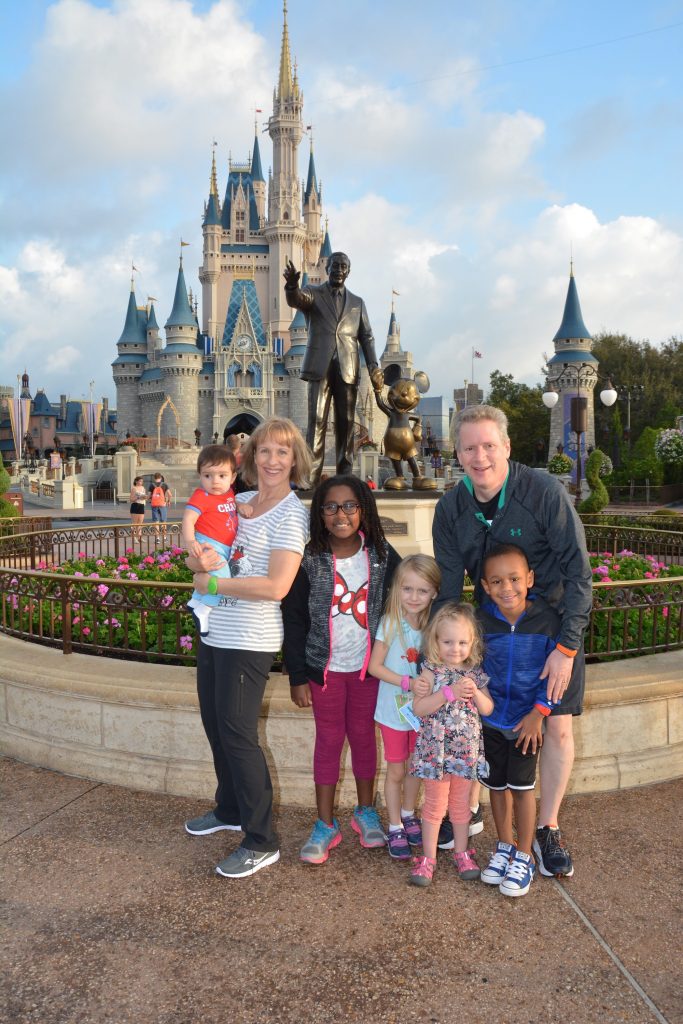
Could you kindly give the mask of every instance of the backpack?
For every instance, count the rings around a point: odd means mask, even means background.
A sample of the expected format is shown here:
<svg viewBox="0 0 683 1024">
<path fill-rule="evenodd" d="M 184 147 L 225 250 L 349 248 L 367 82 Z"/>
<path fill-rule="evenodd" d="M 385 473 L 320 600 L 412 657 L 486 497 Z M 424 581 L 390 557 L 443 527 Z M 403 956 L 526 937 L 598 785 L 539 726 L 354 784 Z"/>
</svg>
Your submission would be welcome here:
<svg viewBox="0 0 683 1024">
<path fill-rule="evenodd" d="M 166 499 L 164 490 L 161 485 L 154 485 L 151 497 L 151 507 L 161 507 L 166 505 Z"/>
</svg>

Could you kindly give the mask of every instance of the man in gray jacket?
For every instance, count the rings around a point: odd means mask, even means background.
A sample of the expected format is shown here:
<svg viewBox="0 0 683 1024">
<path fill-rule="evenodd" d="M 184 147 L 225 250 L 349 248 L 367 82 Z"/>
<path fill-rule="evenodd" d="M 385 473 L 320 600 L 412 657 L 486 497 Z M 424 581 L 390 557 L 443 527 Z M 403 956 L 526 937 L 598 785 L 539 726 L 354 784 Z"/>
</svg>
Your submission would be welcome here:
<svg viewBox="0 0 683 1024">
<path fill-rule="evenodd" d="M 308 330 L 308 341 L 300 378 L 309 382 L 307 442 L 313 453 L 312 486 L 318 485 L 323 468 L 326 430 L 331 402 L 334 409 L 337 474 L 349 474 L 353 469 L 353 435 L 360 370 L 359 345 L 363 352 L 375 391 L 381 390 L 384 376 L 378 366 L 373 335 L 363 300 L 346 289 L 345 283 L 350 271 L 350 260 L 346 254 L 337 251 L 330 256 L 327 263 L 328 281 L 322 285 L 299 287 L 300 273 L 289 260 L 284 271 L 286 300 L 289 306 L 304 311 Z"/>
<path fill-rule="evenodd" d="M 585 679 L 583 639 L 592 603 L 592 577 L 583 527 L 563 486 L 554 478 L 509 460 L 510 448 L 505 414 L 491 406 L 468 406 L 455 416 L 455 449 L 466 476 L 457 487 L 444 495 L 437 506 L 433 524 L 434 553 L 442 572 L 442 587 L 436 603 L 460 599 L 465 572 L 474 582 L 477 602 L 482 598 L 481 571 L 484 554 L 498 544 L 515 544 L 523 550 L 535 575 L 534 590 L 561 614 L 560 640 L 547 659 L 541 678 L 547 678 L 547 698 L 557 705 L 546 721 L 546 731 L 541 756 L 541 790 L 538 825 L 534 847 L 540 871 L 547 876 L 573 874 L 573 865 L 558 828 L 559 810 L 570 776 L 574 758 L 572 716 L 581 714 Z"/>
</svg>

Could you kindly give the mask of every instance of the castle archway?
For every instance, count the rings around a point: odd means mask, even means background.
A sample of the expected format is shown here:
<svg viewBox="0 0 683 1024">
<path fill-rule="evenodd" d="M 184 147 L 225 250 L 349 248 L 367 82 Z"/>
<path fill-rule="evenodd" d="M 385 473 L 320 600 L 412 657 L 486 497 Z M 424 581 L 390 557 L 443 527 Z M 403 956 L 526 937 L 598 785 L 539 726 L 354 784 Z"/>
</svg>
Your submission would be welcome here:
<svg viewBox="0 0 683 1024">
<path fill-rule="evenodd" d="M 230 434 L 242 435 L 250 435 L 256 427 L 261 421 L 256 415 L 249 413 L 242 413 L 230 419 L 224 429 L 223 436 L 224 442 Z"/>
<path fill-rule="evenodd" d="M 175 420 L 177 441 L 180 445 L 180 418 L 176 406 L 168 395 L 160 408 L 157 417 L 157 448 L 161 448 L 162 419 L 166 408 L 172 413 Z"/>
</svg>

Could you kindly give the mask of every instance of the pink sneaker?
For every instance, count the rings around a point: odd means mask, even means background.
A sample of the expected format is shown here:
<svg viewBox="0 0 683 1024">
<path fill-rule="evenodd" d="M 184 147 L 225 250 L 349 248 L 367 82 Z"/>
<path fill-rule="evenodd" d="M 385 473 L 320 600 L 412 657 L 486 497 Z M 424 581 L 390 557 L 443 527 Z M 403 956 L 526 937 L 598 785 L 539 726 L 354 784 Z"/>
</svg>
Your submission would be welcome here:
<svg viewBox="0 0 683 1024">
<path fill-rule="evenodd" d="M 463 880 L 474 880 L 480 878 L 480 870 L 475 859 L 475 849 L 470 849 L 462 852 L 454 852 L 453 857 L 454 863 L 459 876 Z"/>
<path fill-rule="evenodd" d="M 413 857 L 410 879 L 409 880 L 411 884 L 419 886 L 427 886 L 431 884 L 433 874 L 436 864 L 436 859 L 430 858 L 426 856 Z"/>
</svg>

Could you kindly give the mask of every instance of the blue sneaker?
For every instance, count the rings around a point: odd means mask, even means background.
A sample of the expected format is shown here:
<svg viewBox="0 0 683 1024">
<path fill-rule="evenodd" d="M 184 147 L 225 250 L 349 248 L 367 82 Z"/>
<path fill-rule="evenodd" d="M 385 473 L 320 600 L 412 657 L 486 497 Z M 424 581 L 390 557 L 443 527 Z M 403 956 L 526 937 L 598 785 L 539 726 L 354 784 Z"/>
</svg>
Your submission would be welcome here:
<svg viewBox="0 0 683 1024">
<path fill-rule="evenodd" d="M 422 846 L 422 836 L 421 823 L 420 819 L 415 816 L 409 816 L 402 819 L 402 823 L 410 846 Z"/>
<path fill-rule="evenodd" d="M 333 825 L 329 826 L 319 818 L 315 823 L 310 836 L 300 850 L 300 861 L 311 864 L 322 864 L 328 859 L 329 851 L 339 845 L 343 839 L 337 819 L 333 819 Z"/>
<path fill-rule="evenodd" d="M 390 830 L 387 837 L 387 843 L 389 855 L 392 859 L 403 860 L 409 860 L 411 856 L 409 840 L 405 830 L 402 828 L 392 831 Z"/>
<path fill-rule="evenodd" d="M 361 846 L 367 849 L 384 847 L 386 843 L 386 838 L 376 809 L 371 806 L 361 806 L 357 805 L 354 809 L 351 821 L 352 828 L 359 834 Z"/>
<path fill-rule="evenodd" d="M 500 886 L 505 877 L 509 866 L 517 851 L 513 845 L 498 841 L 495 850 L 491 856 L 488 866 L 482 871 L 480 876 L 482 883 Z"/>
<path fill-rule="evenodd" d="M 526 895 L 533 880 L 536 868 L 531 856 L 518 850 L 511 861 L 505 876 L 499 886 L 499 890 L 502 894 L 514 897 Z"/>
</svg>

